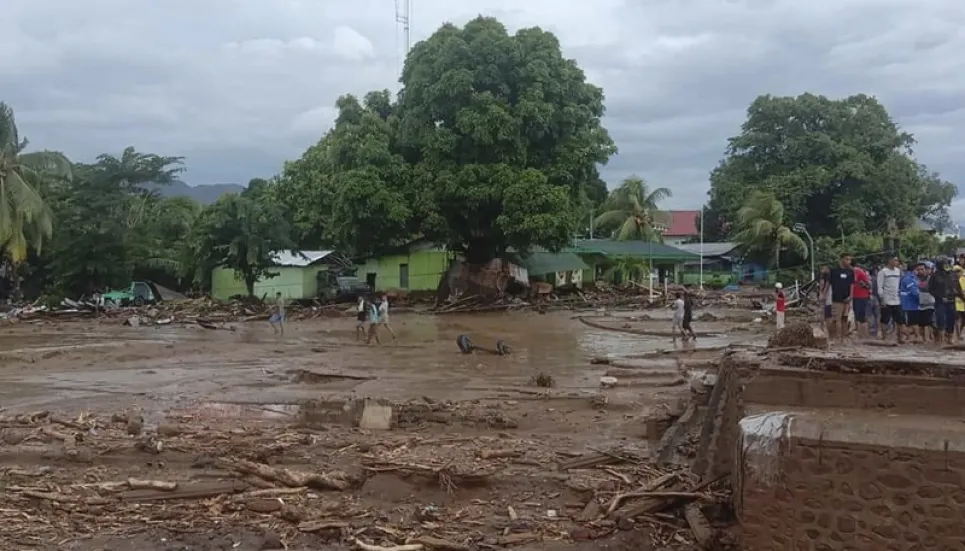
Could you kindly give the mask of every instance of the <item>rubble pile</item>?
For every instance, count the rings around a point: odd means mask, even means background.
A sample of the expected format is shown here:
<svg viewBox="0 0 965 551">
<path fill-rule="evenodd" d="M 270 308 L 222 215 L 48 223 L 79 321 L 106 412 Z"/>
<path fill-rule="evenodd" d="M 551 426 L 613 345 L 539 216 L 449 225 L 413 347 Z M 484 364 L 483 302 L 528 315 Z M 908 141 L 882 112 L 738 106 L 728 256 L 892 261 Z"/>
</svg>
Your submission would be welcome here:
<svg viewBox="0 0 965 551">
<path fill-rule="evenodd" d="M 699 482 L 687 469 L 657 466 L 634 449 L 603 449 L 585 453 L 553 448 L 551 442 L 500 435 L 447 435 L 393 431 L 363 431 L 350 427 L 280 426 L 257 421 L 228 425 L 195 414 L 171 415 L 159 424 L 146 423 L 143 412 L 127 411 L 108 418 L 85 414 L 70 418 L 43 411 L 19 415 L 0 415 L 0 455 L 5 459 L 0 478 L 5 490 L 0 497 L 0 538 L 17 548 L 42 546 L 72 538 L 109 534 L 121 537 L 150 530 L 157 533 L 208 534 L 230 527 L 256 527 L 275 548 L 343 543 L 360 549 L 463 550 L 504 548 L 552 540 L 594 540 L 634 530 L 666 549 L 725 548 L 730 511 L 729 491 L 715 483 Z"/>
<path fill-rule="evenodd" d="M 207 328 L 223 328 L 225 323 L 235 322 L 266 321 L 269 317 L 270 305 L 257 299 L 221 301 L 204 297 L 193 299 L 166 300 L 152 305 L 116 307 L 99 307 L 92 302 L 64 300 L 59 308 L 29 305 L 12 309 L 4 315 L 8 322 L 73 321 L 94 319 L 106 323 L 114 322 L 135 325 L 197 324 Z M 308 303 L 293 303 L 287 306 L 287 318 L 293 320 L 349 315 L 354 309 L 354 305 L 340 304 L 322 304 L 313 301 Z"/>
</svg>

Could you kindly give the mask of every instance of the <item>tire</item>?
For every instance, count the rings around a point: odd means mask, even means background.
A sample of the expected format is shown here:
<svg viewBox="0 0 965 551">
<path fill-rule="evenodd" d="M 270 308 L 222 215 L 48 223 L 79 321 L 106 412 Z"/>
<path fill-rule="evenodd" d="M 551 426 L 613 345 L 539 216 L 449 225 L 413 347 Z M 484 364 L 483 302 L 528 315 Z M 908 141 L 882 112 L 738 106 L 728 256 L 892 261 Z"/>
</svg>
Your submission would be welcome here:
<svg viewBox="0 0 965 551">
<path fill-rule="evenodd" d="M 496 343 L 496 348 L 497 354 L 501 356 L 510 354 L 510 349 L 508 345 L 502 340 L 498 340 Z"/>
<path fill-rule="evenodd" d="M 472 352 L 474 348 L 474 346 L 471 340 L 468 336 L 463 334 L 457 337 L 457 345 L 463 354 L 468 354 Z"/>
<path fill-rule="evenodd" d="M 141 297 L 135 297 L 133 300 L 133 305 L 137 307 L 142 307 L 145 303 L 144 299 Z"/>
</svg>

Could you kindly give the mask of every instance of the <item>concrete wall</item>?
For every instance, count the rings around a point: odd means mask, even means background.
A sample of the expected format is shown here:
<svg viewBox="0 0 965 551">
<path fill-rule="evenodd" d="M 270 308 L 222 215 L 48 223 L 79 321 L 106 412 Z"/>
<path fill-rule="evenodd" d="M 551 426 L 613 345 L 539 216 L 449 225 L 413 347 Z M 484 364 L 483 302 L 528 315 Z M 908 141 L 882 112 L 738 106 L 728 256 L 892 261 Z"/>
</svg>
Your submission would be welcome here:
<svg viewBox="0 0 965 551">
<path fill-rule="evenodd" d="M 741 548 L 747 551 L 849 549 L 866 551 L 928 549 L 961 549 L 965 536 L 965 387 L 960 368 L 947 361 L 883 357 L 879 360 L 830 355 L 827 360 L 792 355 L 777 362 L 738 352 L 723 358 L 693 467 L 706 479 L 730 473 L 740 525 Z M 730 459 L 730 470 L 721 464 Z M 812 369 L 788 366 L 807 365 Z"/>
<path fill-rule="evenodd" d="M 735 494 L 741 525 L 741 538 L 745 551 L 809 549 L 900 550 L 942 550 L 961 549 L 965 527 L 965 434 L 962 430 L 952 431 L 924 426 L 915 428 L 874 423 L 832 422 L 806 415 L 792 414 L 786 429 L 766 455 L 755 455 L 755 450 L 745 442 Z"/>
<path fill-rule="evenodd" d="M 256 297 L 261 297 L 266 294 L 270 297 L 274 297 L 275 293 L 280 292 L 287 299 L 306 299 L 315 297 L 317 293 L 317 274 L 326 268 L 323 266 L 310 266 L 306 267 L 280 267 L 272 270 L 278 276 L 255 282 L 254 293 Z M 211 293 L 214 299 L 226 300 L 235 295 L 246 295 L 247 291 L 244 281 L 236 277 L 233 270 L 222 268 L 216 268 L 212 273 L 212 280 Z"/>
</svg>

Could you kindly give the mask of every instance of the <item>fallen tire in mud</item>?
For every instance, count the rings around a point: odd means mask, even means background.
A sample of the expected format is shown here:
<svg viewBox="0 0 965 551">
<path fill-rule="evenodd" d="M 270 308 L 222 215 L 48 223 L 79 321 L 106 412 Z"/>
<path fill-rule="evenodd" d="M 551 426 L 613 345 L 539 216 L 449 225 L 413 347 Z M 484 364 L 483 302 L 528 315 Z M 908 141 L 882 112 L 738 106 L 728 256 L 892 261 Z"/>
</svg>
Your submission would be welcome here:
<svg viewBox="0 0 965 551">
<path fill-rule="evenodd" d="M 496 344 L 496 350 L 498 355 L 506 355 L 510 354 L 510 347 L 502 340 L 498 340 Z"/>
<path fill-rule="evenodd" d="M 474 348 L 474 346 L 471 340 L 468 336 L 463 334 L 457 337 L 457 345 L 463 354 L 468 354 L 472 352 Z"/>
</svg>

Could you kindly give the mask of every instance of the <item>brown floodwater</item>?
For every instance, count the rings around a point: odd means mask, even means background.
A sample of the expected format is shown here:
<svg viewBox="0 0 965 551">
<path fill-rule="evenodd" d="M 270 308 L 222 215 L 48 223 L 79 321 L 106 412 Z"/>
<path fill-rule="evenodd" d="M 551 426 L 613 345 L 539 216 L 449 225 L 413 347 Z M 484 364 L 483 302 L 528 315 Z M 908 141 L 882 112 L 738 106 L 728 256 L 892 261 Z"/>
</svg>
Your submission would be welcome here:
<svg viewBox="0 0 965 551">
<path fill-rule="evenodd" d="M 152 410 L 201 403 L 293 404 L 303 400 L 340 396 L 364 396 L 400 400 L 423 396 L 439 400 L 465 400 L 531 384 L 531 379 L 541 372 L 553 378 L 557 392 L 588 393 L 597 391 L 604 368 L 588 364 L 590 358 L 601 356 L 619 357 L 675 348 L 671 338 L 631 334 L 586 326 L 571 312 L 548 313 L 514 312 L 510 313 L 433 315 L 399 314 L 392 317 L 396 340 L 383 330 L 382 346 L 356 341 L 354 319 L 330 318 L 290 322 L 283 337 L 274 335 L 267 323 L 233 323 L 218 331 L 191 326 L 133 327 L 76 322 L 45 326 L 15 326 L 0 335 L 0 399 L 5 407 L 23 409 L 72 405 L 95 409 L 152 403 Z M 497 340 L 504 340 L 513 350 L 507 357 L 483 353 L 461 354 L 456 345 L 457 336 L 467 334 L 476 345 L 494 349 Z M 760 342 L 761 336 L 749 333 L 721 334 L 697 340 L 696 347 L 713 347 L 735 342 Z M 312 382 L 298 377 L 297 369 L 323 375 Z M 646 323 L 664 331 L 669 330 L 669 320 L 654 320 Z M 339 378 L 340 373 L 358 378 Z"/>
</svg>

